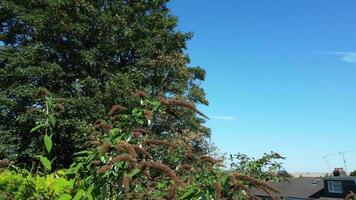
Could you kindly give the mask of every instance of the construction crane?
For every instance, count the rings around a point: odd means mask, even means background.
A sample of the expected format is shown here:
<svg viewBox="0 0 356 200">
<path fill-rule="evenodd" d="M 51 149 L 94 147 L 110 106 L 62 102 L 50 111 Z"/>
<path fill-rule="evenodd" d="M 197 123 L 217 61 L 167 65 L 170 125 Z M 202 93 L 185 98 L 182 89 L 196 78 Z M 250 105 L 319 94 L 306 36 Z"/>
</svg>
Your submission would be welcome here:
<svg viewBox="0 0 356 200">
<path fill-rule="evenodd" d="M 345 151 L 343 152 L 339 151 L 338 154 L 341 155 L 343 160 L 345 171 L 347 174 L 347 167 L 346 163 L 345 154 L 352 152 L 353 151 Z"/>
<path fill-rule="evenodd" d="M 328 158 L 334 154 L 327 154 L 329 155 L 325 155 L 323 158 L 325 161 L 327 165 L 328 169 L 328 173 L 332 172 L 331 171 L 330 162 L 329 164 Z"/>
</svg>

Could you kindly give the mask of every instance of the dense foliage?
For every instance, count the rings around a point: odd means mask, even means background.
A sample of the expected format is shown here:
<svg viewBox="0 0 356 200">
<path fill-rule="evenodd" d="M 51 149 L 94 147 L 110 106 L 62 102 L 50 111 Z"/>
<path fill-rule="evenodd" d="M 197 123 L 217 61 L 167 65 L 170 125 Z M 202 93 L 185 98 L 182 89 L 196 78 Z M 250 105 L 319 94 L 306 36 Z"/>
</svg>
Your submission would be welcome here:
<svg viewBox="0 0 356 200">
<path fill-rule="evenodd" d="M 282 181 L 286 178 L 291 176 L 287 172 L 283 171 L 281 160 L 284 160 L 285 158 L 274 152 L 268 153 L 270 154 L 265 153 L 262 157 L 257 159 L 249 157 L 245 154 L 239 153 L 235 155 L 230 155 L 230 166 L 232 171 L 241 173 L 250 176 L 254 177 L 262 181 Z"/>
<path fill-rule="evenodd" d="M 87 150 L 76 153 L 76 159 L 69 169 L 53 172 L 49 158 L 52 146 L 52 136 L 57 133 L 51 129 L 56 122 L 56 118 L 51 113 L 51 108 L 54 104 L 53 99 L 45 96 L 44 103 L 47 108 L 43 111 L 49 119 L 39 123 L 31 130 L 43 133 L 43 155 L 37 156 L 40 163 L 36 168 L 35 176 L 25 170 L 7 170 L 0 175 L 5 178 L 0 179 L 0 191 L 5 199 L 127 199 L 251 199 L 255 198 L 249 193 L 250 185 L 259 188 L 271 194 L 279 192 L 262 182 L 262 177 L 250 176 L 242 171 L 236 170 L 229 172 L 224 171 L 222 167 L 223 162 L 207 155 L 200 155 L 194 147 L 194 138 L 179 138 L 172 140 L 169 136 L 155 132 L 152 128 L 156 120 L 163 116 L 169 115 L 170 108 L 177 107 L 184 109 L 188 109 L 201 114 L 193 105 L 183 101 L 162 98 L 158 99 L 147 97 L 145 93 L 137 92 L 136 107 L 131 110 L 120 105 L 113 105 L 105 120 L 98 120 L 95 124 L 95 129 L 86 143 Z M 263 157 L 264 163 L 273 163 L 274 155 Z M 271 167 L 263 163 L 261 167 Z"/>
<path fill-rule="evenodd" d="M 223 165 L 225 161 L 209 156 L 212 148 L 208 143 L 209 129 L 203 125 L 207 117 L 196 108 L 198 104 L 208 104 L 203 89 L 198 85 L 205 77 L 205 71 L 198 67 L 189 67 L 189 57 L 183 52 L 191 34 L 177 31 L 177 20 L 167 7 L 167 0 L 40 0 L 1 0 L 0 6 L 0 199 L 7 199 L 142 199 L 256 199 L 248 192 L 252 185 L 270 194 L 278 192 L 263 182 L 275 178 L 280 165 L 276 160 L 282 159 L 277 153 L 268 154 L 257 160 L 238 154 L 230 172 Z"/>
<path fill-rule="evenodd" d="M 74 152 L 82 149 L 87 136 L 90 134 L 94 121 L 104 117 L 112 104 L 119 104 L 128 107 L 132 106 L 132 94 L 137 90 L 144 90 L 151 96 L 169 96 L 185 99 L 190 102 L 207 104 L 203 91 L 199 86 L 199 81 L 204 79 L 205 71 L 198 67 L 189 67 L 189 58 L 183 51 L 186 47 L 186 41 L 191 37 L 191 33 L 183 33 L 176 30 L 177 18 L 172 16 L 166 4 L 168 0 L 141 0 L 137 1 L 121 0 L 110 1 L 106 0 L 63 0 L 59 1 L 47 0 L 1 0 L 0 5 L 0 40 L 2 44 L 0 50 L 0 158 L 8 158 L 30 166 L 29 159 L 38 154 L 40 141 L 29 131 L 37 120 L 33 113 L 43 106 L 37 100 L 38 96 L 50 92 L 54 98 L 65 98 L 65 109 L 58 105 L 58 111 L 62 112 L 58 120 L 57 133 L 53 138 L 54 145 L 53 150 L 56 155 L 55 167 L 69 166 Z M 189 127 L 207 137 L 209 130 L 202 125 L 202 119 L 195 116 L 193 112 L 171 110 L 177 115 L 155 124 L 153 128 L 157 132 L 165 132 L 169 134 L 184 134 L 185 127 Z M 204 139 L 196 147 L 204 151 Z"/>
<path fill-rule="evenodd" d="M 44 176 L 38 175 L 33 175 L 29 172 L 25 170 L 18 169 L 16 170 L 7 170 L 1 173 L 0 174 L 0 190 L 1 194 L 0 199 L 10 200 L 39 199 L 53 199 L 68 200 L 72 199 L 79 200 L 84 198 L 87 199 L 93 199 L 93 197 L 90 192 L 91 191 L 87 192 L 80 188 L 75 179 L 68 179 L 65 174 L 65 171 L 58 171 L 54 173 Z"/>
</svg>

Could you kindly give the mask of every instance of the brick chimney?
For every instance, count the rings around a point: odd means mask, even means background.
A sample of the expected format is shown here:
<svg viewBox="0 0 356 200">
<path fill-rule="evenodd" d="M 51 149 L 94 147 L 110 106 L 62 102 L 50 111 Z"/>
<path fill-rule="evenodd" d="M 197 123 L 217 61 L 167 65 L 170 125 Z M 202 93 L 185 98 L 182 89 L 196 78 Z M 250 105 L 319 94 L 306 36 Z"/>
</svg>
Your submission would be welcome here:
<svg viewBox="0 0 356 200">
<path fill-rule="evenodd" d="M 343 168 L 335 168 L 333 172 L 333 176 L 335 177 L 342 176 L 346 176 L 346 173 Z"/>
</svg>

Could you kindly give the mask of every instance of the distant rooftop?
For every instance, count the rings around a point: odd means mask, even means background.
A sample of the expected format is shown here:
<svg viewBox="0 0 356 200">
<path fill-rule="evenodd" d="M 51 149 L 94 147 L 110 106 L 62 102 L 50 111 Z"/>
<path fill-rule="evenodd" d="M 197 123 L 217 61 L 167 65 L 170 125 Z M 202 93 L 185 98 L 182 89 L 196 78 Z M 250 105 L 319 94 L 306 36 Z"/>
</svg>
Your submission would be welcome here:
<svg viewBox="0 0 356 200">
<path fill-rule="evenodd" d="M 325 176 L 327 177 L 322 177 L 326 180 L 355 180 L 356 182 L 356 177 L 354 176 Z"/>
<path fill-rule="evenodd" d="M 347 176 L 345 171 L 341 168 L 335 168 L 332 174 L 320 173 L 292 173 L 291 175 L 296 178 L 288 178 L 286 182 L 269 181 L 268 184 L 282 193 L 274 194 L 274 197 L 292 198 L 303 199 L 319 199 L 326 200 L 343 199 L 350 190 L 356 192 L 355 184 L 356 182 L 356 177 Z M 327 182 L 337 182 L 343 182 L 342 187 L 341 193 L 335 194 L 328 191 L 323 189 L 328 186 L 323 185 Z M 267 193 L 257 188 L 252 188 L 251 193 L 256 196 L 269 197 Z"/>
<path fill-rule="evenodd" d="M 312 195 L 317 193 L 323 190 L 324 186 L 323 179 L 319 178 L 307 177 L 303 177 L 299 178 L 291 178 L 286 182 L 278 182 L 272 181 L 268 184 L 282 193 L 277 195 L 279 196 L 284 197 L 293 197 L 304 198 L 308 198 Z M 254 187 L 251 191 L 253 195 L 260 196 L 270 196 L 263 191 L 262 191 Z"/>
<path fill-rule="evenodd" d="M 295 178 L 302 177 L 323 177 L 331 174 L 325 173 L 321 173 L 315 172 L 317 173 L 309 172 L 301 172 L 299 173 L 290 173 L 291 176 Z"/>
</svg>

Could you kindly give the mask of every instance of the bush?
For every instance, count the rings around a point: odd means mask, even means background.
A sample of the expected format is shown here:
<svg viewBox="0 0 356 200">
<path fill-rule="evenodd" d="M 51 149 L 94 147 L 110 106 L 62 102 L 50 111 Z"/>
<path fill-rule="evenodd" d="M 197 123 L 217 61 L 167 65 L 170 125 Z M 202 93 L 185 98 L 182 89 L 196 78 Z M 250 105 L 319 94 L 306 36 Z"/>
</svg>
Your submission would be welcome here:
<svg viewBox="0 0 356 200">
<path fill-rule="evenodd" d="M 249 186 L 251 185 L 270 192 L 277 192 L 272 188 L 255 178 L 239 172 L 228 173 L 221 168 L 223 161 L 206 155 L 201 155 L 194 147 L 194 138 L 170 138 L 163 132 L 155 132 L 152 128 L 157 121 L 154 119 L 169 116 L 168 112 L 173 108 L 188 109 L 201 114 L 198 110 L 189 103 L 180 100 L 162 98 L 158 99 L 142 97 L 137 107 L 131 110 L 119 105 L 114 105 L 108 115 L 108 121 L 100 120 L 95 123 L 96 129 L 90 137 L 92 139 L 85 144 L 89 146 L 88 150 L 77 153 L 78 157 L 68 172 L 81 178 L 85 187 L 94 187 L 93 195 L 100 199 L 214 199 L 250 199 Z M 186 129 L 186 133 L 192 130 Z"/>
<path fill-rule="evenodd" d="M 86 143 L 86 150 L 76 153 L 76 159 L 69 169 L 52 172 L 52 163 L 56 157 L 51 154 L 52 146 L 52 137 L 56 135 L 55 129 L 56 117 L 51 114 L 56 101 L 50 97 L 46 97 L 43 103 L 46 108 L 43 112 L 47 119 L 41 121 L 31 130 L 43 133 L 40 137 L 42 141 L 42 155 L 38 155 L 32 173 L 17 168 L 13 170 L 7 169 L 1 174 L 0 189 L 5 199 L 119 199 L 249 199 L 253 198 L 249 191 L 249 187 L 254 186 L 270 193 L 278 192 L 263 182 L 270 176 L 262 169 L 266 168 L 276 170 L 281 165 L 273 160 L 282 158 L 277 154 L 267 154 L 259 160 L 249 159 L 245 156 L 237 156 L 241 164 L 235 164 L 235 171 L 227 172 L 222 168 L 223 160 L 214 158 L 206 154 L 202 154 L 199 148 L 195 144 L 201 137 L 195 133 L 194 129 L 186 128 L 184 132 L 173 137 L 165 132 L 159 132 L 154 128 L 157 123 L 164 123 L 165 118 L 179 115 L 183 110 L 189 110 L 205 117 L 194 105 L 181 99 L 152 98 L 141 92 L 134 100 L 133 108 L 126 108 L 120 105 L 113 105 L 106 118 L 95 122 L 93 131 Z M 7 166 L 13 167 L 9 160 L 2 160 L 2 167 Z"/>
<path fill-rule="evenodd" d="M 94 199 L 91 195 L 90 191 L 86 192 L 78 187 L 79 182 L 74 179 L 68 179 L 65 174 L 65 171 L 58 171 L 54 173 L 46 175 L 33 175 L 27 171 L 18 169 L 19 170 L 6 170 L 0 173 L 0 191 L 2 199 L 10 200 L 39 199 L 51 200 L 52 199 L 68 200 L 73 199 Z"/>
</svg>

